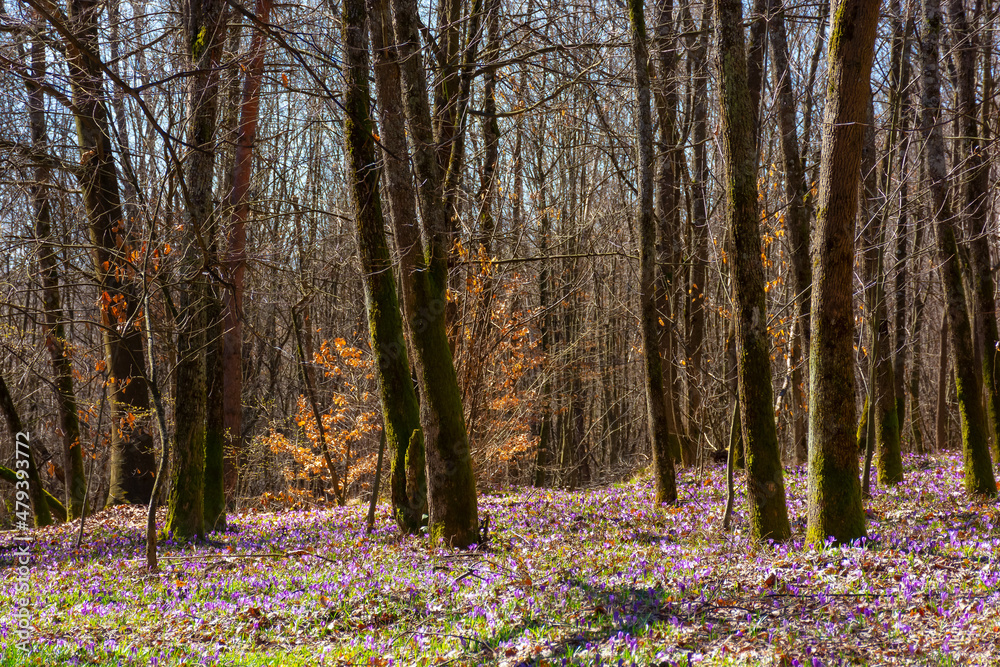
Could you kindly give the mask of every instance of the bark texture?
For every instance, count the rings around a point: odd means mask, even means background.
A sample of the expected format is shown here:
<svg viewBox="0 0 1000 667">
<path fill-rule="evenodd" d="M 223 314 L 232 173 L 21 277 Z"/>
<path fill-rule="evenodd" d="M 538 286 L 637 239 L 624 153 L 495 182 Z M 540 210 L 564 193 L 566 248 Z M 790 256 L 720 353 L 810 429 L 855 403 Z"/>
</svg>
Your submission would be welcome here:
<svg viewBox="0 0 1000 667">
<path fill-rule="evenodd" d="M 109 400 L 112 416 L 109 504 L 148 502 L 154 479 L 155 464 L 152 439 L 148 426 L 149 400 L 145 384 L 144 351 L 141 331 L 135 325 L 139 316 L 139 300 L 125 259 L 131 249 L 132 224 L 123 217 L 118 172 L 113 153 L 103 77 L 103 64 L 99 58 L 98 21 L 103 4 L 94 0 L 69 0 L 67 17 L 73 37 L 66 40 L 68 69 L 81 157 L 79 179 L 92 242 L 95 272 L 101 294 L 101 319 L 106 362 L 109 369 Z"/>
<path fill-rule="evenodd" d="M 63 444 L 63 465 L 66 477 L 65 500 L 71 519 L 78 518 L 83 513 L 87 487 L 82 452 L 81 432 L 73 380 L 72 365 L 67 349 L 66 333 L 61 298 L 56 246 L 52 238 L 49 191 L 51 172 L 46 161 L 40 161 L 35 166 L 34 181 L 29 187 L 34 214 L 36 249 L 40 277 L 45 321 L 44 340 L 51 359 Z M 32 41 L 30 78 L 28 82 L 29 122 L 33 148 L 41 154 L 48 152 L 48 141 L 42 85 L 46 75 L 46 59 L 44 43 L 38 38 Z"/>
<path fill-rule="evenodd" d="M 674 503 L 677 499 L 674 465 L 670 450 L 666 392 L 660 354 L 656 292 L 656 233 L 653 196 L 653 140 L 651 102 L 651 91 L 648 66 L 649 56 L 647 45 L 644 10 L 642 0 L 629 0 L 628 7 L 631 28 L 634 72 L 638 100 L 637 117 L 637 138 L 639 207 L 637 212 L 640 249 L 640 284 L 641 320 L 640 329 L 643 351 L 643 363 L 648 425 L 653 457 L 654 480 L 657 503 Z"/>
<path fill-rule="evenodd" d="M 780 455 L 773 406 L 770 360 L 770 337 L 768 333 L 756 178 L 757 150 L 750 91 L 747 85 L 747 58 L 744 43 L 742 7 L 740 0 L 716 0 L 721 110 L 725 161 L 726 222 L 733 239 L 736 337 L 738 356 L 738 394 L 748 475 L 749 518 L 752 536 L 756 539 L 786 540 L 790 536 Z"/>
<path fill-rule="evenodd" d="M 424 64 L 420 49 L 419 15 L 416 0 L 392 0 L 393 19 L 399 59 L 402 97 L 421 213 L 424 244 L 421 270 L 409 275 L 404 274 L 403 280 L 411 280 L 415 298 L 414 307 L 406 313 L 413 342 L 420 395 L 421 426 L 424 436 L 428 486 L 429 530 L 432 541 L 462 548 L 479 541 L 479 531 L 476 491 L 462 404 L 446 328 L 446 320 L 450 226 L 444 204 L 442 171 L 435 154 L 436 140 L 432 125 Z"/>
<path fill-rule="evenodd" d="M 866 536 L 855 437 L 855 408 L 853 283 L 854 245 L 862 146 L 870 96 L 870 80 L 880 3 L 863 0 L 843 0 L 836 9 L 830 33 L 827 96 L 823 127 L 823 145 L 818 196 L 816 238 L 811 307 L 808 516 L 807 541 L 822 546 L 828 538 L 843 544 Z"/>
<path fill-rule="evenodd" d="M 191 148 L 184 164 L 185 200 L 184 223 L 185 243 L 181 265 L 183 283 L 180 288 L 175 403 L 175 424 L 166 529 L 178 541 L 203 538 L 205 530 L 205 423 L 207 399 L 207 381 L 206 366 L 208 286 L 203 265 L 211 254 L 206 239 L 216 213 L 212 197 L 218 108 L 218 74 L 216 68 L 225 39 L 225 25 L 222 0 L 185 0 L 182 13 L 183 34 L 188 44 L 189 63 L 195 72 L 187 82 L 186 113 L 187 117 L 186 138 Z"/>
<path fill-rule="evenodd" d="M 810 257 L 810 215 L 805 203 L 808 191 L 797 134 L 796 107 L 792 87 L 789 53 L 782 0 L 768 0 L 769 24 L 768 33 L 771 48 L 782 162 L 784 172 L 786 205 L 785 222 L 790 250 L 797 319 L 789 364 L 791 369 L 792 435 L 796 462 L 803 465 L 807 460 L 807 435 L 805 407 L 805 374 L 802 369 L 807 368 L 810 337 L 809 315 L 812 268 Z"/>
<path fill-rule="evenodd" d="M 998 390 L 997 365 L 1000 358 L 994 279 L 989 249 L 990 217 L 990 160 L 988 124 L 988 111 L 983 110 L 980 124 L 980 105 L 976 97 L 976 61 L 980 48 L 978 36 L 970 28 L 963 0 L 948 0 L 951 31 L 957 52 L 955 59 L 957 77 L 955 135 L 959 138 L 957 155 L 960 159 L 959 192 L 960 212 L 970 236 L 971 276 L 970 287 L 974 297 L 973 325 L 981 349 L 976 352 L 981 357 L 982 377 L 988 432 L 993 442 L 993 457 L 1000 460 L 1000 394 Z"/>
<path fill-rule="evenodd" d="M 379 190 L 380 171 L 376 159 L 372 124 L 370 116 L 369 61 L 366 35 L 365 0 L 346 0 L 343 5 L 342 30 L 346 68 L 344 96 L 346 149 L 348 157 L 348 175 L 355 218 L 355 230 L 360 252 L 370 336 L 377 369 L 385 441 L 391 452 L 391 493 L 394 517 L 401 530 L 411 534 L 419 533 L 426 510 L 426 478 L 422 476 L 413 482 L 415 488 L 408 490 L 406 456 L 418 456 L 423 452 L 419 416 L 419 407 L 411 380 L 403 324 L 385 229 Z"/>
<path fill-rule="evenodd" d="M 997 493 L 988 444 L 988 426 L 983 407 L 981 381 L 975 352 L 973 331 L 961 269 L 957 237 L 948 195 L 949 184 L 940 115 L 939 45 L 943 19 L 939 0 L 924 0 L 921 43 L 922 95 L 921 132 L 925 145 L 931 207 L 934 220 L 938 262 L 944 293 L 949 337 L 954 357 L 956 391 L 962 425 L 962 440 L 966 491 L 971 494 L 995 497 Z"/>
</svg>

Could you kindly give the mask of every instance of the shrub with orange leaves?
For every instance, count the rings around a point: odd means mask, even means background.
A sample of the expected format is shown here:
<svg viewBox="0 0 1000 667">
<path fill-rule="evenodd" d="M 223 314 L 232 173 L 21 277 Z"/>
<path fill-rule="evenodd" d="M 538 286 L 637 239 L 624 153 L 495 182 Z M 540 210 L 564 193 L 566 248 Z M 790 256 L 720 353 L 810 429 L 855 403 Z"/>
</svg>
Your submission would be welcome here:
<svg viewBox="0 0 1000 667">
<path fill-rule="evenodd" d="M 470 268 L 466 276 L 461 332 L 456 353 L 456 364 L 461 387 L 474 464 L 479 484 L 494 485 L 508 481 L 511 468 L 523 457 L 534 454 L 538 439 L 531 431 L 537 398 L 533 383 L 542 360 L 534 311 L 520 306 L 530 301 L 528 279 L 517 272 L 500 273 L 497 265 L 480 246 L 475 256 L 462 246 L 457 246 L 458 255 Z"/>
<path fill-rule="evenodd" d="M 340 485 L 344 495 L 363 477 L 374 473 L 377 455 L 377 439 L 369 436 L 381 430 L 381 420 L 376 393 L 367 389 L 374 385 L 373 360 L 370 353 L 347 344 L 343 338 L 337 338 L 332 342 L 323 340 L 320 351 L 314 355 L 314 361 L 333 382 L 334 388 L 329 398 L 329 406 L 320 415 L 321 425 L 317 423 L 311 404 L 305 396 L 298 396 L 295 435 L 290 438 L 272 428 L 264 443 L 275 453 L 287 455 L 293 464 L 285 473 L 286 479 L 301 486 L 310 481 L 319 480 L 323 490 L 334 496 L 342 495 L 332 485 Z M 309 493 L 293 484 L 290 493 Z M 324 447 L 335 469 L 330 471 Z"/>
</svg>

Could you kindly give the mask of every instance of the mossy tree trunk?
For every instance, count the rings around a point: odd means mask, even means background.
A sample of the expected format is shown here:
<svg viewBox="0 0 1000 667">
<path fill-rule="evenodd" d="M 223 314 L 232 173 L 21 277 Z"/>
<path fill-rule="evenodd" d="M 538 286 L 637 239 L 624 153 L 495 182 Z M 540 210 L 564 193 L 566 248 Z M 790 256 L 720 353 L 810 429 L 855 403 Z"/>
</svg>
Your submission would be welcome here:
<svg viewBox="0 0 1000 667">
<path fill-rule="evenodd" d="M 412 337 L 420 394 L 421 425 L 426 449 L 429 519 L 429 529 L 432 542 L 463 548 L 479 541 L 477 498 L 462 404 L 446 328 L 446 320 L 450 226 L 444 204 L 443 175 L 434 150 L 439 144 L 432 127 L 424 62 L 421 54 L 420 21 L 416 0 L 392 0 L 392 6 L 404 109 L 423 227 L 424 244 L 421 263 L 413 274 L 403 273 L 403 281 L 413 281 L 405 289 L 413 289 L 413 309 L 406 312 Z"/>
<path fill-rule="evenodd" d="M 203 538 L 205 530 L 205 472 L 206 458 L 205 421 L 207 406 L 207 383 L 206 366 L 208 286 L 202 267 L 209 249 L 202 242 L 214 225 L 213 181 L 215 158 L 215 134 L 217 126 L 219 82 L 217 67 L 225 39 L 225 25 L 222 0 L 185 0 L 182 12 L 183 35 L 188 47 L 189 64 L 194 72 L 187 81 L 186 114 L 187 118 L 186 139 L 192 148 L 184 163 L 185 206 L 184 218 L 185 244 L 181 261 L 182 280 L 179 297 L 175 407 L 175 428 L 166 530 L 179 541 Z"/>
<path fill-rule="evenodd" d="M 411 379 L 402 319 L 385 228 L 379 189 L 380 172 L 376 158 L 372 123 L 369 113 L 371 98 L 369 90 L 369 59 L 366 35 L 365 0 L 346 0 L 343 5 L 342 24 L 345 72 L 344 104 L 345 112 L 345 141 L 348 158 L 347 171 L 355 217 L 355 231 L 360 252 L 370 336 L 377 369 L 385 441 L 391 452 L 391 494 L 394 518 L 401 531 L 412 534 L 419 533 L 426 510 L 426 489 L 424 476 L 414 482 L 414 488 L 410 491 L 406 474 L 407 456 L 422 455 L 419 407 Z"/>
<path fill-rule="evenodd" d="M 154 479 L 155 462 L 152 439 L 148 426 L 149 398 L 143 378 L 145 374 L 144 349 L 141 331 L 134 325 L 139 314 L 139 299 L 130 278 L 131 270 L 125 260 L 132 248 L 133 221 L 124 217 L 121 201 L 118 172 L 112 148 L 106 96 L 103 83 L 104 65 L 100 60 L 98 24 L 103 4 L 94 0 L 69 0 L 66 26 L 55 20 L 52 25 L 65 37 L 69 80 L 72 92 L 77 133 L 81 157 L 78 175 L 84 206 L 87 213 L 95 273 L 102 301 L 100 312 L 105 359 L 110 374 L 111 442 L 109 504 L 148 502 Z M 124 423 L 132 424 L 126 430 L 119 426 Z"/>
<path fill-rule="evenodd" d="M 643 363 L 648 425 L 653 457 L 654 480 L 657 503 L 675 503 L 677 499 L 674 465 L 670 450 L 668 421 L 665 380 L 660 354 L 658 323 L 659 316 L 656 305 L 656 233 L 653 196 L 653 140 L 651 104 L 651 91 L 648 68 L 649 56 L 647 45 L 643 0 L 629 0 L 628 7 L 632 36 L 632 51 L 635 81 L 638 101 L 637 118 L 638 192 L 638 221 L 640 252 L 640 330 L 643 353 Z"/>
<path fill-rule="evenodd" d="M 994 459 L 1000 460 L 1000 394 L 998 390 L 997 365 L 1000 359 L 994 278 L 990 257 L 989 236 L 992 231 L 990 216 L 990 152 L 986 147 L 989 142 L 989 112 L 976 99 L 977 55 L 981 49 L 979 35 L 970 30 L 963 0 L 948 0 L 951 31 L 958 56 L 954 58 L 957 72 L 955 135 L 959 137 L 957 154 L 961 156 L 963 172 L 959 178 L 961 210 L 970 238 L 972 278 L 970 287 L 975 296 L 974 326 L 979 338 L 982 374 L 988 432 L 992 439 Z M 991 90 L 989 50 L 984 53 L 983 99 L 989 99 Z"/>
<path fill-rule="evenodd" d="M 67 350 L 66 332 L 62 307 L 56 247 L 51 237 L 50 168 L 44 160 L 35 165 L 34 182 L 28 185 L 34 214 L 36 251 L 42 288 L 42 297 L 45 319 L 44 339 L 52 363 L 63 445 L 64 468 L 66 477 L 65 498 L 71 519 L 79 517 L 84 510 L 86 486 L 79 418 L 73 380 L 72 365 Z M 46 73 L 45 45 L 37 36 L 32 42 L 30 53 L 30 79 L 27 78 L 29 122 L 33 146 L 41 155 L 48 151 L 48 145 L 43 89 Z"/>
<path fill-rule="evenodd" d="M 414 279 L 407 279 L 423 267 L 422 246 L 416 209 L 413 179 L 408 160 L 400 79 L 400 71 L 392 36 L 392 19 L 387 0 L 369 0 L 367 4 L 372 48 L 374 55 L 374 76 L 377 95 L 383 153 L 385 188 L 400 266 L 403 323 L 406 327 L 412 313 L 417 312 L 417 293 Z M 391 452 L 390 473 L 390 488 L 395 517 L 406 519 L 407 525 L 423 525 L 428 510 L 425 451 L 422 432 L 418 437 L 412 432 L 409 439 L 399 441 Z M 419 428 L 419 407 L 415 429 Z"/>
<path fill-rule="evenodd" d="M 757 151 L 750 92 L 747 83 L 747 59 L 744 40 L 742 4 L 739 0 L 716 0 L 720 92 L 723 145 L 726 160 L 723 184 L 726 194 L 726 222 L 733 239 L 734 255 L 735 330 L 738 355 L 738 395 L 748 475 L 748 493 L 751 534 L 755 539 L 785 540 L 790 536 L 781 463 L 773 405 L 770 360 L 770 337 L 768 333 L 756 178 Z"/>
<path fill-rule="evenodd" d="M 830 33 L 826 110 L 824 116 L 811 308 L 809 431 L 809 477 L 807 542 L 822 546 L 828 538 L 843 544 L 866 536 L 855 436 L 855 408 L 853 284 L 854 244 L 862 145 L 868 114 L 871 72 L 880 3 L 863 0 L 843 0 L 836 9 Z"/>
<path fill-rule="evenodd" d="M 956 233 L 948 195 L 948 179 L 943 132 L 940 120 L 939 42 L 943 23 L 939 0 L 924 0 L 921 43 L 922 85 L 921 133 L 925 143 L 931 205 L 935 223 L 937 253 L 944 294 L 949 337 L 954 356 L 956 393 L 962 422 L 962 440 L 966 491 L 973 495 L 996 496 L 997 492 L 988 445 L 988 426 L 983 407 L 981 381 L 977 368 L 974 339 L 962 275 Z"/>
</svg>

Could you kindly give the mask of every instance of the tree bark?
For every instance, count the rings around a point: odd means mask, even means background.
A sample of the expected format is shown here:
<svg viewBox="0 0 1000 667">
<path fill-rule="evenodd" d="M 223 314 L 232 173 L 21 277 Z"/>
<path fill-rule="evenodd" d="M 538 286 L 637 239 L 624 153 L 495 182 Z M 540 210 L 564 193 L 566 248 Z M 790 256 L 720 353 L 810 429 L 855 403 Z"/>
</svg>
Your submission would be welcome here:
<svg viewBox="0 0 1000 667">
<path fill-rule="evenodd" d="M 980 48 L 978 36 L 970 30 L 963 0 L 948 0 L 951 30 L 957 55 L 954 59 L 957 72 L 955 134 L 959 137 L 956 163 L 961 158 L 963 173 L 959 176 L 960 214 L 969 233 L 972 276 L 970 288 L 974 295 L 973 328 L 978 334 L 982 367 L 982 377 L 989 437 L 993 440 L 993 457 L 1000 461 L 1000 393 L 998 389 L 997 364 L 1000 360 L 994 278 L 990 258 L 989 237 L 990 231 L 990 160 L 988 124 L 988 114 L 984 111 L 980 125 L 980 104 L 976 98 L 976 60 Z M 984 59 L 984 66 L 989 68 L 989 61 Z"/>
<path fill-rule="evenodd" d="M 935 448 L 939 452 L 949 449 L 948 434 L 948 420 L 947 387 L 950 363 L 949 358 L 949 342 L 947 312 L 943 312 L 939 329 L 940 339 L 939 344 L 937 390 L 935 409 Z"/>
<path fill-rule="evenodd" d="M 372 349 L 376 365 L 383 419 L 383 433 L 391 454 L 391 491 L 394 517 L 399 528 L 406 533 L 419 534 L 426 511 L 426 493 L 425 478 L 411 481 L 415 488 L 408 489 L 407 455 L 422 454 L 419 407 L 411 378 L 404 333 L 379 193 L 380 170 L 376 161 L 372 123 L 370 118 L 369 61 L 366 34 L 365 0 L 345 0 L 343 7 L 343 35 L 345 74 L 344 102 L 345 116 L 345 141 L 348 158 L 347 172 L 355 218 L 355 231 L 360 252 Z"/>
<path fill-rule="evenodd" d="M 436 140 L 432 128 L 423 58 L 420 53 L 419 16 L 415 0 L 392 0 L 393 17 L 400 69 L 403 104 L 422 217 L 424 245 L 421 269 L 411 275 L 404 274 L 403 281 L 411 280 L 415 296 L 414 310 L 406 312 L 413 339 L 420 396 L 421 423 L 426 449 L 429 515 L 429 530 L 432 542 L 463 548 L 477 542 L 479 538 L 476 489 L 462 404 L 446 328 L 446 319 L 450 228 L 443 200 L 443 177 L 435 153 Z"/>
<path fill-rule="evenodd" d="M 818 196 L 817 223 L 811 309 L 809 432 L 809 478 L 807 542 L 823 546 L 829 537 L 838 543 L 847 543 L 866 536 L 854 430 L 855 409 L 853 281 L 854 247 L 862 143 L 868 114 L 871 69 L 880 4 L 861 0 L 842 0 L 835 13 L 830 33 L 827 96 L 823 127 L 823 145 Z"/>
<path fill-rule="evenodd" d="M 55 245 L 52 238 L 49 188 L 51 181 L 50 169 L 46 161 L 38 161 L 35 167 L 34 180 L 29 187 L 34 212 L 36 251 L 42 288 L 42 298 L 45 317 L 44 339 L 52 363 L 63 445 L 65 480 L 65 505 L 72 520 L 83 513 L 87 486 L 83 460 L 79 418 L 73 380 L 72 366 L 66 347 L 67 340 L 60 291 L 60 282 Z M 45 44 L 37 37 L 32 41 L 30 78 L 27 82 L 28 92 L 29 122 L 33 148 L 41 153 L 47 152 L 48 144 L 43 89 L 46 73 Z"/>
<path fill-rule="evenodd" d="M 26 445 L 27 472 L 28 478 L 28 493 L 31 503 L 35 527 L 42 527 L 53 524 L 51 504 L 47 498 L 48 494 L 43 487 L 30 445 L 30 433 Z M 0 408 L 3 412 L 10 433 L 19 443 L 23 440 L 17 437 L 19 433 L 26 433 L 24 426 L 4 378 L 0 374 Z M 12 471 L 13 477 L 8 477 L 5 473 L 4 478 L 13 483 L 18 484 L 17 473 Z M 63 507 L 62 512 L 64 521 L 66 512 Z"/>
<path fill-rule="evenodd" d="M 726 222 L 733 239 L 736 340 L 739 354 L 738 373 L 738 396 L 747 466 L 751 535 L 756 539 L 786 540 L 790 537 L 783 478 L 774 412 L 770 362 L 770 337 L 768 333 L 756 176 L 758 159 L 750 91 L 747 84 L 747 59 L 744 43 L 742 3 L 738 0 L 716 0 L 722 133 L 725 162 Z"/>
<path fill-rule="evenodd" d="M 244 449 L 242 411 L 242 388 L 243 345 L 242 326 L 244 318 L 243 306 L 246 258 L 246 225 L 250 212 L 249 189 L 253 165 L 253 147 L 256 142 L 261 82 L 266 54 L 264 33 L 258 29 L 253 32 L 250 49 L 251 57 L 243 87 L 231 181 L 232 189 L 227 195 L 226 204 L 228 209 L 226 257 L 222 267 L 228 284 L 223 294 L 223 335 L 221 360 L 223 379 L 223 419 L 230 446 L 234 451 L 235 461 L 231 463 L 232 472 L 226 482 L 227 489 L 231 492 L 235 489 L 240 453 Z M 268 22 L 273 0 L 258 0 L 254 13 L 263 24 Z"/>
<path fill-rule="evenodd" d="M 706 189 L 710 176 L 707 157 L 708 117 L 708 80 L 709 76 L 707 55 L 711 25 L 711 2 L 704 7 L 699 37 L 691 38 L 689 57 L 693 79 L 691 134 L 694 168 L 691 186 L 691 237 L 692 241 L 690 277 L 687 354 L 688 358 L 688 405 L 690 437 L 697 441 L 704 416 L 702 412 L 703 396 L 706 313 L 705 302 L 708 274 L 708 213 Z M 693 29 L 686 4 L 685 17 Z"/>
<path fill-rule="evenodd" d="M 94 0 L 71 0 L 68 4 L 67 49 L 68 69 L 81 157 L 79 179 L 92 242 L 95 272 L 101 296 L 101 318 L 105 360 L 110 370 L 111 446 L 109 504 L 148 502 L 154 479 L 155 460 L 151 435 L 148 431 L 149 400 L 144 381 L 144 351 L 141 331 L 135 324 L 139 315 L 139 304 L 127 260 L 134 231 L 123 215 L 117 167 L 114 159 L 103 78 L 103 65 L 99 59 L 98 22 L 102 4 Z"/>
<path fill-rule="evenodd" d="M 375 83 L 378 99 L 384 170 L 391 219 L 400 265 L 403 323 L 407 328 L 412 346 L 413 333 L 408 329 L 412 314 L 418 312 L 418 296 L 414 276 L 423 265 L 422 247 L 415 203 L 416 196 L 408 158 L 398 58 L 393 37 L 392 19 L 387 0 L 369 0 L 367 5 L 374 58 Z M 411 507 L 421 524 L 425 523 L 423 516 L 428 513 L 425 449 L 422 437 L 398 444 L 405 448 L 393 450 L 390 484 L 394 507 Z"/>
<path fill-rule="evenodd" d="M 640 252 L 640 332 L 641 336 L 648 425 L 653 457 L 653 467 L 656 504 L 674 504 L 677 499 L 674 465 L 670 450 L 666 392 L 660 354 L 655 282 L 656 272 L 655 242 L 656 236 L 653 197 L 653 141 L 651 104 L 651 91 L 648 68 L 649 57 L 642 0 L 628 0 L 628 7 L 632 36 L 632 54 L 638 102 L 637 121 L 638 188 L 639 192 L 638 221 Z"/>
<path fill-rule="evenodd" d="M 185 0 L 182 13 L 183 34 L 188 45 L 188 63 L 194 72 L 187 81 L 186 117 L 186 140 L 192 149 L 184 163 L 184 248 L 181 263 L 181 283 L 179 299 L 175 408 L 175 424 L 166 529 L 177 542 L 203 538 L 205 530 L 205 421 L 207 406 L 207 383 L 206 366 L 208 286 L 203 267 L 210 253 L 206 240 L 216 213 L 212 197 L 218 105 L 218 74 L 216 69 L 225 39 L 225 25 L 222 0 Z"/>
<path fill-rule="evenodd" d="M 950 341 L 954 356 L 956 390 L 962 421 L 962 441 L 966 490 L 969 494 L 996 497 L 997 491 L 989 451 L 987 419 L 983 409 L 981 379 L 977 370 L 973 331 L 962 276 L 955 227 L 948 197 L 948 181 L 943 132 L 940 121 L 939 41 L 943 23 L 939 0 L 924 0 L 921 43 L 922 65 L 922 96 L 921 133 L 925 143 L 931 206 L 935 224 L 937 253 L 945 300 Z"/>
<path fill-rule="evenodd" d="M 810 341 L 809 311 L 811 298 L 812 266 L 810 255 L 810 215 L 805 203 L 808 191 L 797 134 L 796 109 L 793 93 L 783 5 L 782 0 L 768 0 L 769 26 L 768 32 L 771 48 L 776 101 L 778 105 L 778 119 L 786 201 L 785 228 L 788 233 L 797 318 L 789 363 L 791 370 L 791 393 L 793 432 L 793 448 L 798 464 L 807 463 L 807 430 L 805 409 L 805 379 L 802 367 L 808 368 L 808 354 Z"/>
</svg>

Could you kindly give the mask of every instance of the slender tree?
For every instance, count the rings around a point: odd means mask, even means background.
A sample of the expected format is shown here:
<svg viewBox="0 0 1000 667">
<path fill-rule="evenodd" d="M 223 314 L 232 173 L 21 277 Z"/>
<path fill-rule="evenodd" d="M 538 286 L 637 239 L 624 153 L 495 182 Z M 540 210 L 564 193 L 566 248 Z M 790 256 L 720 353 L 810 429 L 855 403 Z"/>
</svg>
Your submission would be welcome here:
<svg viewBox="0 0 1000 667">
<path fill-rule="evenodd" d="M 738 374 L 738 394 L 748 476 L 751 535 L 757 539 L 786 540 L 790 535 L 782 471 L 773 406 L 770 361 L 770 337 L 768 331 L 756 180 L 757 152 L 750 93 L 747 83 L 747 60 L 744 42 L 742 3 L 738 0 L 716 0 L 722 131 L 725 160 L 726 223 L 733 240 L 736 341 L 739 353 Z"/>
<path fill-rule="evenodd" d="M 39 160 L 35 167 L 34 182 L 29 186 L 34 214 L 34 232 L 37 245 L 36 250 L 43 293 L 42 298 L 45 317 L 44 340 L 52 362 L 63 443 L 63 464 L 66 477 L 66 504 L 71 519 L 79 517 L 85 509 L 86 481 L 82 452 L 81 431 L 73 379 L 73 368 L 67 349 L 66 328 L 62 305 L 56 246 L 52 238 L 50 190 L 51 172 L 47 161 Z M 29 120 L 33 147 L 40 153 L 47 151 L 48 142 L 43 90 L 46 72 L 46 48 L 40 37 L 36 36 L 30 49 L 31 77 L 25 80 L 28 86 Z"/>
<path fill-rule="evenodd" d="M 809 254 L 810 246 L 810 214 L 805 202 L 808 191 L 797 132 L 796 109 L 792 86 L 792 75 L 784 17 L 785 9 L 782 0 L 768 0 L 769 24 L 768 34 L 771 47 L 773 74 L 775 82 L 775 95 L 778 106 L 777 115 L 787 208 L 784 217 L 790 247 L 792 275 L 796 309 L 794 333 L 790 356 L 793 447 L 797 462 L 801 464 L 807 461 L 807 432 L 803 407 L 805 378 L 801 368 L 808 368 L 810 291 L 812 280 L 812 266 Z"/>
<path fill-rule="evenodd" d="M 365 0 L 347 0 L 343 6 L 343 34 L 345 70 L 344 106 L 345 110 L 345 139 L 348 158 L 348 174 L 355 217 L 355 229 L 360 251 L 372 348 L 376 363 L 386 442 L 391 452 L 392 469 L 391 478 L 393 512 L 400 529 L 416 534 L 421 526 L 422 488 L 414 489 L 412 503 L 407 494 L 406 454 L 422 452 L 418 404 L 411 380 L 402 320 L 385 229 L 378 183 L 380 174 L 375 157 L 375 147 L 370 116 L 369 63 L 366 35 Z"/>
<path fill-rule="evenodd" d="M 392 0 L 393 20 L 399 60 L 403 105 L 421 213 L 423 243 L 422 262 L 413 274 L 403 273 L 402 281 L 412 281 L 413 304 L 406 312 L 413 341 L 420 396 L 420 419 L 426 450 L 429 520 L 431 540 L 462 548 L 479 541 L 479 530 L 476 490 L 461 399 L 446 328 L 445 312 L 447 304 L 449 242 L 451 235 L 444 199 L 444 178 L 435 150 L 447 136 L 450 120 L 439 119 L 445 129 L 436 136 L 431 116 L 423 58 L 420 51 L 420 20 L 415 0 Z"/>
<path fill-rule="evenodd" d="M 179 297 L 178 340 L 178 362 L 176 370 L 175 423 L 166 530 L 180 541 L 203 537 L 205 529 L 205 425 L 206 407 L 207 283 L 203 266 L 209 254 L 205 239 L 216 213 L 212 195 L 218 106 L 218 64 L 225 39 L 225 25 L 222 0 L 185 0 L 182 13 L 183 31 L 189 50 L 187 55 L 192 72 L 187 82 L 186 114 L 187 118 L 186 138 L 191 150 L 184 164 L 184 186 L 186 205 L 184 213 L 185 245 L 181 262 L 182 280 Z"/>
<path fill-rule="evenodd" d="M 64 39 L 80 156 L 78 176 L 90 234 L 95 275 L 100 295 L 100 313 L 105 361 L 109 371 L 109 401 L 112 414 L 109 504 L 147 502 L 153 486 L 155 465 L 152 437 L 148 428 L 149 400 L 144 381 L 144 347 L 140 330 L 135 325 L 140 311 L 129 259 L 135 235 L 134 221 L 125 218 L 121 202 L 118 171 L 112 147 L 107 100 L 104 88 L 105 65 L 101 60 L 98 36 L 98 21 L 102 5 L 94 0 L 69 0 L 66 15 L 62 16 L 56 6 L 40 0 L 26 0 Z"/>
<path fill-rule="evenodd" d="M 632 35 L 633 62 L 638 103 L 636 148 L 639 159 L 638 179 L 639 193 L 638 223 L 640 250 L 640 284 L 641 318 L 640 331 L 643 349 L 643 362 L 649 432 L 653 456 L 653 464 L 657 503 L 674 503 L 677 499 L 674 465 L 669 443 L 669 432 L 665 382 L 660 353 L 655 282 L 656 271 L 655 250 L 656 233 L 653 200 L 653 145 L 652 116 L 650 106 L 651 91 L 648 67 L 649 57 L 642 0 L 629 0 L 628 8 Z"/>
<path fill-rule="evenodd" d="M 990 188 L 990 151 L 985 148 L 989 138 L 989 114 L 976 99 L 977 55 L 981 50 L 979 37 L 970 28 L 963 0 L 948 0 L 950 28 L 957 54 L 954 60 L 957 69 L 955 136 L 959 137 L 957 154 L 963 157 L 958 191 L 959 211 L 970 236 L 972 278 L 969 285 L 974 298 L 974 329 L 979 347 L 976 353 L 981 359 L 982 377 L 988 432 L 993 441 L 994 458 L 1000 459 L 1000 389 L 997 376 L 997 364 L 1000 360 L 995 291 L 988 236 L 991 231 L 989 210 Z M 989 68 L 989 59 L 984 57 L 983 66 Z"/>
<path fill-rule="evenodd" d="M 942 126 L 939 121 L 941 108 L 939 62 L 939 45 L 943 22 L 940 0 L 924 0 L 921 41 L 922 95 L 921 132 L 926 148 L 926 160 L 940 274 L 944 291 L 948 330 L 954 360 L 956 393 L 962 420 L 962 441 L 965 475 L 965 488 L 970 494 L 994 497 L 997 493 L 989 450 L 987 421 L 983 409 L 981 379 L 976 361 L 973 334 L 965 288 L 963 283 L 957 239 L 948 193 L 949 187 Z"/>
</svg>

